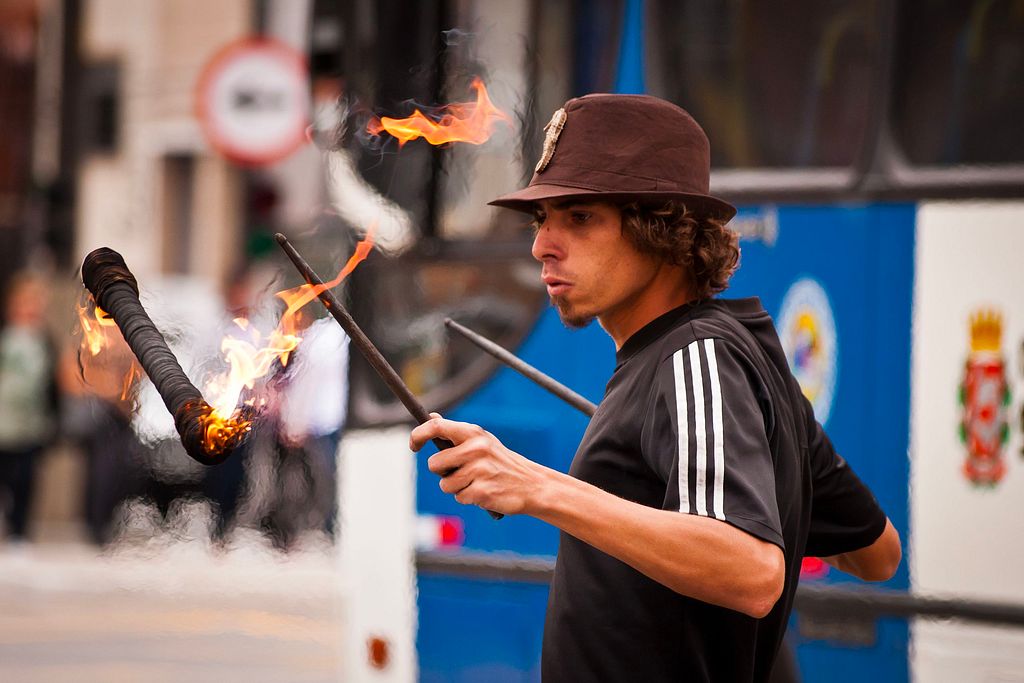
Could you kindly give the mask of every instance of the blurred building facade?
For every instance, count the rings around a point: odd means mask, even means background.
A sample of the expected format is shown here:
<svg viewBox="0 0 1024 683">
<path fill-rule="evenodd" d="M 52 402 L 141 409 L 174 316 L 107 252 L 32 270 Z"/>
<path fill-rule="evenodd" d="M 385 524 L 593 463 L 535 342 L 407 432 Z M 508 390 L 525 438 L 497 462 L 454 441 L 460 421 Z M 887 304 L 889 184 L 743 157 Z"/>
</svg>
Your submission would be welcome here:
<svg viewBox="0 0 1024 683">
<path fill-rule="evenodd" d="M 61 123 L 54 97 L 59 97 L 63 72 L 60 60 L 60 44 L 53 45 L 54 33 L 48 19 L 52 9 L 30 0 L 6 0 L 0 4 L 0 238 L 6 247 L 0 257 L 0 288 L 11 274 L 25 266 L 31 255 L 38 257 L 45 240 L 43 218 L 38 211 L 45 205 L 44 196 L 47 191 L 58 192 L 60 158 L 52 139 L 60 133 Z"/>
<path fill-rule="evenodd" d="M 322 159 L 313 145 L 306 145 L 276 164 L 256 168 L 231 161 L 212 147 L 197 115 L 197 86 L 210 60 L 228 45 L 248 37 L 270 36 L 308 55 L 313 2 L 277 0 L 231 0 L 213 3 L 172 0 L 1 0 L 0 5 L 0 241 L 0 292 L 13 273 L 28 267 L 49 277 L 54 301 L 47 313 L 53 336 L 70 346 L 74 299 L 82 292 L 77 268 L 85 254 L 101 245 L 120 251 L 145 288 L 164 293 L 166 320 L 175 324 L 193 314 L 214 326 L 210 311 L 221 311 L 220 299 L 238 271 L 265 253 L 274 230 L 307 230 L 326 193 Z M 47 527 L 75 527 L 83 512 L 82 463 L 75 449 L 60 447 L 44 460 L 33 518 Z"/>
<path fill-rule="evenodd" d="M 213 3 L 172 0 L 129 2 L 122 0 L 90 0 L 82 4 L 80 41 L 84 72 L 96 75 L 84 81 L 91 92 L 82 99 L 94 104 L 94 130 L 106 143 L 83 154 L 81 159 L 76 228 L 76 261 L 97 244 L 118 244 L 129 263 L 141 273 L 195 276 L 219 287 L 247 255 L 247 218 L 260 210 L 259 172 L 245 169 L 211 148 L 197 116 L 197 88 L 205 67 L 217 53 L 232 42 L 262 33 L 282 39 L 304 53 L 308 40 L 310 2 L 260 2 L 241 0 Z M 322 200 L 324 182 L 316 176 L 320 168 L 315 152 L 307 151 L 266 172 L 275 198 L 294 216 L 307 217 L 313 204 Z M 303 207 L 295 210 L 295 193 Z"/>
<path fill-rule="evenodd" d="M 225 43 L 252 33 L 255 7 L 249 0 L 229 0 L 215 3 L 171 1 L 131 2 L 120 0 L 89 0 L 81 5 L 79 44 L 81 57 L 83 116 L 91 122 L 84 125 L 83 136 L 95 142 L 81 152 L 76 205 L 76 263 L 97 245 L 109 245 L 120 251 L 139 276 L 161 273 L 198 276 L 223 283 L 238 259 L 233 247 L 239 242 L 242 206 L 240 170 L 208 148 L 194 114 L 196 82 L 206 61 Z"/>
<path fill-rule="evenodd" d="M 119 249 L 139 275 L 187 275 L 221 286 L 247 253 L 246 220 L 261 211 L 260 198 L 269 185 L 281 227 L 309 221 L 311 208 L 325 199 L 322 165 L 315 150 L 303 149 L 282 162 L 279 168 L 249 169 L 229 161 L 210 147 L 197 117 L 196 88 L 204 68 L 217 52 L 235 40 L 262 34 L 272 36 L 308 55 L 313 5 L 309 0 L 230 0 L 214 3 L 183 0 L 3 0 L 0 4 L 0 121 L 0 232 L 9 248 L 3 256 L 4 274 L 21 264 L 71 269 L 93 247 L 103 244 Z"/>
</svg>

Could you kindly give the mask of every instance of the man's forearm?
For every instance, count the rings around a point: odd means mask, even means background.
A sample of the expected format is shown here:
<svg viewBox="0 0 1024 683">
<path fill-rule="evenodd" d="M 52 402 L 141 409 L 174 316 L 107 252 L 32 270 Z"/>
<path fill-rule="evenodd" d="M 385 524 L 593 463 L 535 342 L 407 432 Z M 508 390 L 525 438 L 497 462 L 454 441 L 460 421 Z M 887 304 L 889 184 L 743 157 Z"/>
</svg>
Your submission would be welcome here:
<svg viewBox="0 0 1024 683">
<path fill-rule="evenodd" d="M 552 470 L 547 470 L 524 512 L 554 525 L 573 536 L 626 563 L 651 578 L 683 595 L 759 617 L 768 613 L 782 591 L 784 579 L 784 561 L 781 549 L 719 520 L 657 509 L 625 500 L 584 482 Z"/>
<path fill-rule="evenodd" d="M 858 550 L 821 559 L 837 569 L 866 581 L 885 581 L 893 576 L 902 558 L 902 549 L 898 533 L 888 519 L 883 533 L 874 543 Z"/>
<path fill-rule="evenodd" d="M 779 598 L 785 583 L 784 557 L 781 549 L 721 520 L 657 509 L 628 501 L 567 475 L 545 467 L 514 452 L 477 425 L 455 422 L 437 416 L 413 430 L 409 447 L 415 451 L 437 436 L 451 440 L 455 446 L 431 455 L 426 465 L 441 478 L 439 484 L 443 492 L 453 494 L 459 503 L 475 505 L 506 514 L 527 514 L 548 522 L 683 595 L 759 617 L 768 613 Z"/>
</svg>

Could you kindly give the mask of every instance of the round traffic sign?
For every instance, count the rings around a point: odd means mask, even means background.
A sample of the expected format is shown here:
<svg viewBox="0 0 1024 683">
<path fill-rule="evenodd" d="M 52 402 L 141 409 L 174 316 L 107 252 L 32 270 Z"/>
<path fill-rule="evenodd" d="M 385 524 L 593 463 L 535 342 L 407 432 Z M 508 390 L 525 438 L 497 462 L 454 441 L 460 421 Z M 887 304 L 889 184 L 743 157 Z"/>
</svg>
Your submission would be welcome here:
<svg viewBox="0 0 1024 683">
<path fill-rule="evenodd" d="M 240 163 L 252 165 L 268 164 L 288 156 L 306 141 L 306 130 L 309 123 L 310 94 L 307 63 L 303 55 L 285 43 L 265 37 L 253 38 L 249 37 L 233 43 L 220 50 L 205 66 L 197 85 L 196 100 L 197 115 L 209 143 L 222 154 Z"/>
</svg>

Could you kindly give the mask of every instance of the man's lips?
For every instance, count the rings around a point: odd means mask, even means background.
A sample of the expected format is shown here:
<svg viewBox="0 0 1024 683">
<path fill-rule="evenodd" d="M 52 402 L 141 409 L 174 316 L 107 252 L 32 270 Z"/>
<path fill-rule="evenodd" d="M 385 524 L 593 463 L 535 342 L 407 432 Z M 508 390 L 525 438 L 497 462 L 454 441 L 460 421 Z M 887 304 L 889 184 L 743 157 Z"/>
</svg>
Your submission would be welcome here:
<svg viewBox="0 0 1024 683">
<path fill-rule="evenodd" d="M 546 286 L 549 296 L 555 296 L 565 292 L 572 287 L 572 284 L 568 282 L 552 276 L 546 275 L 542 276 L 542 280 Z"/>
</svg>

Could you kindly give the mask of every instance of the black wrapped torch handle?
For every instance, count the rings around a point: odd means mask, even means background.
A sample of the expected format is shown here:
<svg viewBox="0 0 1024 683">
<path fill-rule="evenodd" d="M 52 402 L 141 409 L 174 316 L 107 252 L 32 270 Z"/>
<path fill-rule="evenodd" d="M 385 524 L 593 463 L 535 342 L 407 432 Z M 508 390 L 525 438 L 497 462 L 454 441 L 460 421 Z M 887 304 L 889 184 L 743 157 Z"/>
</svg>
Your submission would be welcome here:
<svg viewBox="0 0 1024 683">
<path fill-rule="evenodd" d="M 228 458 L 244 436 L 245 431 L 229 436 L 221 447 L 212 452 L 204 446 L 205 420 L 214 410 L 204 399 L 200 391 L 190 382 L 160 333 L 140 303 L 138 283 L 119 253 L 103 246 L 86 256 L 82 266 L 82 280 L 99 307 L 113 319 L 143 369 L 151 380 L 174 419 L 176 428 L 188 455 L 204 465 L 218 464 Z"/>
</svg>

